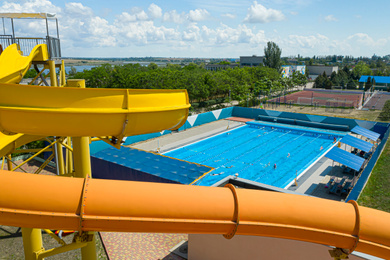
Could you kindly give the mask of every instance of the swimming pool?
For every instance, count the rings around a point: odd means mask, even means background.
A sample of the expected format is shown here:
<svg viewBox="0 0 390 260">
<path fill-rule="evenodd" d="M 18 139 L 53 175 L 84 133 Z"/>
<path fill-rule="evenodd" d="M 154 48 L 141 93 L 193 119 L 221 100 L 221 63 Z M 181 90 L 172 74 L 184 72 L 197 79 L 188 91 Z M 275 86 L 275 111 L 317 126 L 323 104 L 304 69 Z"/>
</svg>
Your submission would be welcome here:
<svg viewBox="0 0 390 260">
<path fill-rule="evenodd" d="M 213 167 L 216 169 L 209 173 L 197 182 L 196 185 L 209 186 L 229 175 L 237 175 L 242 178 L 278 187 L 285 188 L 293 182 L 295 177 L 300 175 L 310 166 L 330 149 L 334 144 L 334 138 L 338 139 L 343 136 L 340 132 L 325 130 L 312 130 L 315 128 L 295 127 L 283 126 L 279 124 L 259 123 L 251 123 L 241 127 L 177 149 L 166 153 L 164 155 Z"/>
</svg>

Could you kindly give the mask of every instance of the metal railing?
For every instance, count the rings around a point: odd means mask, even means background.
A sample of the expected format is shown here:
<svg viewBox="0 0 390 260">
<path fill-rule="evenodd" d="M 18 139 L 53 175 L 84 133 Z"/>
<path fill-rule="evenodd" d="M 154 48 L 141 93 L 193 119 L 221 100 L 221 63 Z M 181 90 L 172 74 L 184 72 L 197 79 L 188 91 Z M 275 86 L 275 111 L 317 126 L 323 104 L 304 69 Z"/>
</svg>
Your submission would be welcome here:
<svg viewBox="0 0 390 260">
<path fill-rule="evenodd" d="M 44 38 L 24 37 L 12 37 L 12 35 L 0 35 L 0 43 L 2 46 L 3 50 L 9 46 L 14 43 L 18 44 L 20 49 L 23 53 L 23 55 L 29 55 L 32 50 L 36 45 L 41 44 L 47 44 L 49 53 L 50 59 L 54 59 L 61 58 L 61 53 L 60 42 L 59 38 L 52 37 L 48 36 Z"/>
<path fill-rule="evenodd" d="M 48 49 L 49 53 L 51 59 L 61 58 L 61 52 L 60 43 L 60 39 L 58 38 L 47 36 L 46 39 L 46 44 L 48 45 Z"/>
</svg>

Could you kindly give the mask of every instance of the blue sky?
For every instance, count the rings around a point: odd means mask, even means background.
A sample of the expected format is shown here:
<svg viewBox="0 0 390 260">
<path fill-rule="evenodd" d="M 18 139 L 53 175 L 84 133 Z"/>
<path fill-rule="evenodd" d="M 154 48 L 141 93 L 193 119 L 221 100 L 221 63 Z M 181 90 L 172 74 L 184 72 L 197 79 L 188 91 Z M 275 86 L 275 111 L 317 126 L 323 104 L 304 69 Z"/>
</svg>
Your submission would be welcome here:
<svg viewBox="0 0 390 260">
<path fill-rule="evenodd" d="M 370 56 L 374 54 L 382 56 L 390 54 L 390 41 L 388 11 L 390 7 L 390 0 L 379 0 L 370 2 L 359 0 L 264 0 L 250 1 L 214 0 L 148 1 L 116 1 L 88 0 L 84 1 L 42 0 L 33 0 L 15 1 L 10 0 L 0 2 L 0 12 L 44 12 L 56 14 L 59 20 L 63 56 L 74 57 L 143 57 L 147 56 L 170 57 L 226 57 L 237 58 L 244 55 L 263 55 L 264 46 L 269 41 L 274 41 L 282 48 L 282 56 L 344 55 L 363 56 Z M 28 20 L 23 25 L 18 23 L 17 34 L 21 36 L 38 34 L 40 26 L 37 21 Z"/>
</svg>

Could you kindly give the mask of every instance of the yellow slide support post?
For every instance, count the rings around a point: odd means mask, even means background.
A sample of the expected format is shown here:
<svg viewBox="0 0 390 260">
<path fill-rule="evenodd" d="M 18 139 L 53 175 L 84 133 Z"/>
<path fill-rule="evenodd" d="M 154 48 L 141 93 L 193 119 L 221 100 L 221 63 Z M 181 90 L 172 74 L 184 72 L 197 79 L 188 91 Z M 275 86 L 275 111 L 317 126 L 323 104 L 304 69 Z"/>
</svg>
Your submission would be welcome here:
<svg viewBox="0 0 390 260">
<path fill-rule="evenodd" d="M 89 146 L 90 142 L 89 141 L 89 137 L 73 137 L 73 153 L 74 161 L 75 177 L 84 178 L 86 183 L 92 177 L 91 168 L 90 153 Z M 86 238 L 90 238 L 89 241 L 82 241 L 84 242 L 88 242 L 87 245 L 81 248 L 82 259 L 89 259 L 93 260 L 97 259 L 96 247 L 95 238 L 95 232 L 86 232 L 87 234 Z M 85 207 L 81 206 L 80 215 L 84 214 L 84 208 Z M 84 189 L 83 197 L 86 197 Z M 84 203 L 84 198 L 82 198 L 82 203 Z M 87 189 L 87 187 L 84 188 Z"/>
<path fill-rule="evenodd" d="M 29 228 L 23 228 L 22 226 L 22 233 L 24 249 L 25 256 L 25 260 L 37 260 L 36 255 L 40 253 L 39 252 L 43 251 L 43 246 L 42 242 L 41 229 Z"/>
<path fill-rule="evenodd" d="M 73 140 L 73 150 L 74 160 L 75 176 L 77 177 L 84 178 L 86 182 L 92 177 L 91 170 L 90 156 L 89 145 L 89 137 L 74 137 Z M 95 232 L 87 232 L 87 237 L 91 241 L 82 241 L 84 242 L 88 242 L 86 246 L 81 248 L 82 259 L 90 259 L 92 260 L 97 259 L 95 237 Z M 80 214 L 81 215 L 83 214 L 84 206 L 80 206 L 82 207 Z M 84 200 L 84 198 L 81 199 Z"/>
</svg>

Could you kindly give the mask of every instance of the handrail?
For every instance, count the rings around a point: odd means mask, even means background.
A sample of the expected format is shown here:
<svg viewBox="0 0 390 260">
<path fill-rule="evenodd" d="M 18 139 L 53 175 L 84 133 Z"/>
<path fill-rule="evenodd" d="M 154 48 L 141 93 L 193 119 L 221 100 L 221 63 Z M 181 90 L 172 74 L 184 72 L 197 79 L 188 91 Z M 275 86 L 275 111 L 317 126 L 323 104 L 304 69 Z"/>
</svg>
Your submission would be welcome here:
<svg viewBox="0 0 390 260">
<path fill-rule="evenodd" d="M 61 58 L 61 52 L 60 39 L 55 37 L 48 36 L 44 37 L 14 37 L 11 35 L 0 35 L 0 44 L 4 49 L 13 44 L 16 43 L 18 44 L 20 49 L 23 53 L 23 54 L 28 55 L 36 45 L 41 44 L 47 44 L 48 48 L 49 55 L 51 59 Z"/>
</svg>

